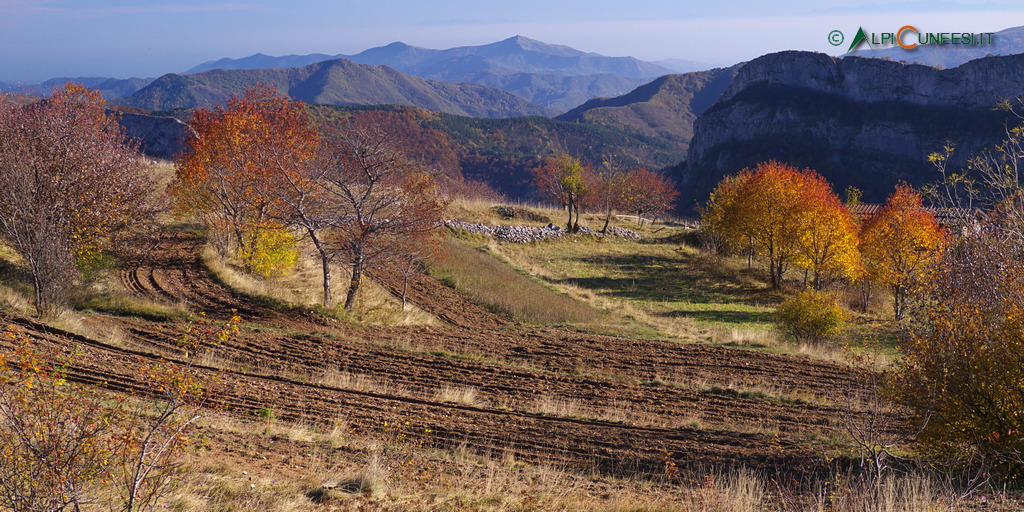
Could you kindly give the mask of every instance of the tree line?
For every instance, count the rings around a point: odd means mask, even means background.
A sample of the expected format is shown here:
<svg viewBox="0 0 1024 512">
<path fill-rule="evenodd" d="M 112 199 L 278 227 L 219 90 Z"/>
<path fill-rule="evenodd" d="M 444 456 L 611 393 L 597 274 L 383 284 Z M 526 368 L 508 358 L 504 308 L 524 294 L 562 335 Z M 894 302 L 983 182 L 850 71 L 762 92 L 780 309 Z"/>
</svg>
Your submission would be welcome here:
<svg viewBox="0 0 1024 512">
<path fill-rule="evenodd" d="M 579 232 L 579 219 L 581 208 L 591 208 L 599 210 L 605 217 L 602 232 L 607 231 L 612 216 L 617 211 L 634 213 L 641 225 L 645 216 L 656 216 L 663 215 L 671 210 L 679 193 L 671 182 L 665 176 L 641 167 L 626 169 L 607 163 L 596 171 L 592 166 L 586 165 L 577 157 L 562 153 L 546 159 L 532 171 L 534 186 L 539 194 L 566 209 L 568 216 L 566 230 L 572 233 Z"/>
<path fill-rule="evenodd" d="M 777 162 L 765 162 L 721 181 L 702 211 L 703 229 L 712 248 L 764 258 L 772 288 L 779 288 L 791 266 L 804 271 L 805 287 L 823 288 L 836 283 L 888 286 L 892 292 L 894 313 L 905 337 L 899 348 L 905 357 L 870 380 L 882 386 L 890 405 L 905 408 L 916 446 L 926 459 L 966 485 L 977 485 L 1000 478 L 1010 482 L 1024 475 L 1024 182 L 1020 171 L 1024 158 L 1024 127 L 1008 128 L 1006 141 L 970 159 L 964 170 L 946 169 L 953 146 L 930 156 L 942 179 L 920 192 L 900 183 L 878 212 L 859 223 L 818 173 Z M 923 204 L 926 198 L 939 208 L 961 210 L 957 225 L 943 227 Z M 887 446 L 871 446 L 876 456 L 889 455 Z"/>
<path fill-rule="evenodd" d="M 268 276 L 283 273 L 296 261 L 296 244 L 302 236 L 312 241 L 322 266 L 324 306 L 333 304 L 331 263 L 347 265 L 352 278 L 343 304 L 352 311 L 365 272 L 384 263 L 404 262 L 423 253 L 437 233 L 447 200 L 431 170 L 408 158 L 393 138 L 376 124 L 355 122 L 320 132 L 303 105 L 283 97 L 268 86 L 257 86 L 222 106 L 194 111 L 189 124 L 193 130 L 176 162 L 177 170 L 167 198 L 161 195 L 155 178 L 140 170 L 142 158 L 135 143 L 126 142 L 115 113 L 108 110 L 100 94 L 71 83 L 48 99 L 25 105 L 0 103 L 0 238 L 25 260 L 33 288 L 37 313 L 44 316 L 67 299 L 69 290 L 82 274 L 113 256 L 123 257 L 134 248 L 146 247 L 130 239 L 153 234 L 158 214 L 171 208 L 200 220 L 221 254 L 238 256 L 247 272 Z"/>
<path fill-rule="evenodd" d="M 804 271 L 804 284 L 820 290 L 838 281 L 859 283 L 868 290 L 873 282 L 891 287 L 895 300 L 895 314 L 898 320 L 905 313 L 907 293 L 923 280 L 948 240 L 933 214 L 924 208 L 922 195 L 905 184 L 899 184 L 878 212 L 859 224 L 825 179 L 812 169 L 800 169 L 775 161 L 769 161 L 725 179 L 716 188 L 701 212 L 703 230 L 710 244 L 719 250 L 747 254 L 749 262 L 755 255 L 762 255 L 767 263 L 770 286 L 779 289 L 788 270 L 795 267 Z"/>
</svg>

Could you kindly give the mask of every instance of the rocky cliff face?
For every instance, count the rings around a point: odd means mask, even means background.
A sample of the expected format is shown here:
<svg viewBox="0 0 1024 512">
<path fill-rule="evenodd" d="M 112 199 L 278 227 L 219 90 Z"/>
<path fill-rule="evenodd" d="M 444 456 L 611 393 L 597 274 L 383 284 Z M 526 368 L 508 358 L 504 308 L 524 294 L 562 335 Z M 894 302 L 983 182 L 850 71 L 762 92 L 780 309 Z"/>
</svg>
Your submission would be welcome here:
<svg viewBox="0 0 1024 512">
<path fill-rule="evenodd" d="M 818 170 L 841 192 L 849 184 L 865 190 L 864 201 L 881 201 L 900 179 L 919 185 L 936 179 L 926 155 L 941 150 L 947 140 L 957 143 L 958 164 L 974 152 L 1001 139 L 1006 124 L 1014 122 L 1006 112 L 992 110 L 998 102 L 1024 95 L 1024 55 L 979 59 L 949 70 L 875 59 L 853 58 L 838 59 L 822 54 L 803 52 L 782 52 L 757 58 L 744 66 L 717 102 L 696 120 L 686 162 L 675 169 L 683 190 L 683 209 L 705 201 L 715 185 L 724 176 L 770 158 Z"/>
<path fill-rule="evenodd" d="M 121 113 L 119 122 L 124 129 L 126 138 L 140 142 L 141 149 L 146 155 L 157 158 L 169 159 L 183 149 L 185 137 L 191 128 L 177 119 L 169 117 L 160 117 L 127 113 Z"/>
</svg>

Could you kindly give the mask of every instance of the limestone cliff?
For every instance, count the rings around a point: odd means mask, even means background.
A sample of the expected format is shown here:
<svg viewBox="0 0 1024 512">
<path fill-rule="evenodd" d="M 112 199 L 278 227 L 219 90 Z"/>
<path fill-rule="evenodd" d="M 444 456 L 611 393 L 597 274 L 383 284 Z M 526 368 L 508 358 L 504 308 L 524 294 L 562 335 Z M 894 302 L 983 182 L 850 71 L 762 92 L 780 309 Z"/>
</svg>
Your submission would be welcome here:
<svg viewBox="0 0 1024 512">
<path fill-rule="evenodd" d="M 926 66 L 875 59 L 855 58 L 837 59 L 823 54 L 804 52 L 784 52 L 762 56 L 744 65 L 718 102 L 697 118 L 686 161 L 675 169 L 683 193 L 682 208 L 687 209 L 704 202 L 715 185 L 724 176 L 771 158 L 820 171 L 840 193 L 849 184 L 865 190 L 864 201 L 881 201 L 900 179 L 919 185 L 936 179 L 927 159 L 927 154 L 940 150 L 947 140 L 957 142 L 957 163 L 978 150 L 1001 139 L 1006 125 L 1015 121 L 1005 112 L 992 109 L 998 102 L 1024 95 L 1024 55 L 979 59 L 951 69 L 941 70 Z"/>
</svg>

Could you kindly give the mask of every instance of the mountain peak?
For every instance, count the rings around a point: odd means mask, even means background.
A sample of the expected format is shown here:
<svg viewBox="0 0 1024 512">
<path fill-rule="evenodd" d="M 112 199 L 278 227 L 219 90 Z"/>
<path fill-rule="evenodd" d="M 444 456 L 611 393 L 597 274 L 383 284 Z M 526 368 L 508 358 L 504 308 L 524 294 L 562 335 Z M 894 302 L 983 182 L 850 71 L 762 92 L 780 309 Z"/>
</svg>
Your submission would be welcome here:
<svg viewBox="0 0 1024 512">
<path fill-rule="evenodd" d="M 520 35 L 517 35 L 498 42 L 478 48 L 491 48 L 505 50 L 514 49 L 531 52 L 565 56 L 574 56 L 583 55 L 586 53 L 567 46 L 547 43 Z"/>
</svg>

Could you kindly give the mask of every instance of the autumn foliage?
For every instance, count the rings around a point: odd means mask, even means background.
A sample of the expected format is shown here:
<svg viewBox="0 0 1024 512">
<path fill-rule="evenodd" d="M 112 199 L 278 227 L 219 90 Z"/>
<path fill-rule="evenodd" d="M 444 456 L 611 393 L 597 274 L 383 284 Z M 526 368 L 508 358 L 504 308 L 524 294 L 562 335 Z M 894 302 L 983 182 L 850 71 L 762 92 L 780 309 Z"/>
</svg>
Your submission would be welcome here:
<svg viewBox="0 0 1024 512">
<path fill-rule="evenodd" d="M 637 168 L 630 171 L 623 177 L 622 204 L 624 210 L 636 215 L 638 222 L 642 226 L 645 216 L 660 216 L 670 211 L 679 195 L 678 191 L 670 181 L 662 175 L 645 168 Z"/>
<path fill-rule="evenodd" d="M 156 211 L 153 179 L 140 171 L 140 158 L 136 147 L 126 143 L 115 114 L 108 112 L 100 93 L 69 83 L 47 100 L 20 106 L 0 102 L 0 238 L 23 257 L 29 269 L 35 294 L 35 307 L 41 315 L 65 299 L 81 270 L 95 270 L 95 264 L 103 260 L 100 254 L 113 249 L 134 233 L 149 229 Z"/>
<path fill-rule="evenodd" d="M 237 331 L 238 317 L 217 325 L 202 318 L 187 327 L 179 343 L 187 361 L 177 362 L 154 360 L 144 367 L 149 383 L 132 396 L 73 383 L 76 353 L 71 347 L 47 346 L 8 326 L 0 335 L 0 428 L 0 509 L 23 511 L 81 510 L 105 502 L 111 510 L 130 512 L 153 509 L 181 474 L 181 463 L 177 460 L 211 395 L 214 382 L 192 367 L 195 356 L 223 341 Z"/>
<path fill-rule="evenodd" d="M 542 164 L 533 170 L 534 184 L 536 188 L 543 197 L 554 201 L 568 211 L 567 231 L 574 233 L 579 230 L 579 217 L 582 204 L 588 195 L 588 184 L 593 181 L 591 176 L 593 172 L 589 167 L 583 165 L 579 159 L 564 153 L 546 159 Z"/>
<path fill-rule="evenodd" d="M 306 165 L 316 154 L 319 138 L 302 105 L 288 100 L 268 86 L 260 85 L 248 90 L 242 98 L 232 98 L 227 105 L 194 111 L 190 124 L 195 133 L 187 139 L 187 148 L 178 157 L 177 179 L 172 190 L 180 210 L 201 217 L 215 234 L 222 234 L 242 258 L 248 271 L 254 271 L 265 256 L 259 253 L 266 247 L 265 240 L 283 236 L 272 232 L 281 230 L 280 223 L 270 222 L 279 206 L 281 190 L 287 188 L 287 178 L 301 175 Z"/>
<path fill-rule="evenodd" d="M 793 265 L 807 270 L 813 277 L 813 286 L 820 288 L 839 278 L 855 278 L 861 270 L 857 249 L 856 228 L 847 210 L 822 177 L 811 169 L 800 170 L 788 165 L 773 161 L 760 164 L 753 169 L 745 169 L 736 176 L 724 179 L 712 194 L 711 199 L 702 212 L 702 220 L 706 230 L 719 237 L 735 251 L 749 250 L 765 256 L 768 261 L 771 286 L 778 289 L 788 268 Z"/>
<path fill-rule="evenodd" d="M 894 311 L 897 319 L 901 319 L 906 309 L 906 302 L 909 292 L 922 281 L 938 259 L 945 237 L 933 214 L 922 207 L 923 197 L 906 184 L 899 184 L 880 212 L 868 220 L 862 229 L 860 247 L 868 274 L 873 281 L 891 288 L 894 296 Z"/>
<path fill-rule="evenodd" d="M 290 101 L 266 85 L 249 89 L 242 98 L 232 98 L 225 107 L 196 111 L 192 123 L 197 134 L 188 140 L 188 149 L 178 157 L 179 170 L 173 190 L 180 210 L 205 220 L 214 239 L 224 239 L 249 272 L 272 278 L 288 271 L 298 256 L 296 246 L 299 236 L 310 240 L 320 260 L 323 276 L 323 306 L 332 305 L 332 263 L 341 262 L 352 272 L 344 308 L 352 310 L 365 273 L 380 263 L 420 252 L 440 227 L 441 213 L 447 204 L 432 173 L 407 156 L 405 144 L 379 125 L 383 120 L 374 115 L 353 116 L 342 128 L 321 136 L 302 104 Z M 409 126 L 397 125 L 405 128 L 403 141 L 409 138 Z"/>
<path fill-rule="evenodd" d="M 430 246 L 432 240 L 439 232 L 442 216 L 448 202 L 441 192 L 433 175 L 425 168 L 407 157 L 387 132 L 377 127 L 355 125 L 333 139 L 330 147 L 324 150 L 328 156 L 323 177 L 333 224 L 327 239 L 331 249 L 351 270 L 351 278 L 345 301 L 345 310 L 353 310 L 364 272 L 395 259 L 406 259 Z"/>
<path fill-rule="evenodd" d="M 920 438 L 923 445 L 939 459 L 958 464 L 980 464 L 1020 478 L 1024 473 L 1024 301 L 1024 244 L 996 225 L 988 224 L 969 229 L 945 250 L 935 270 L 915 293 L 923 305 L 914 323 L 912 340 L 906 348 L 907 356 L 897 373 L 899 380 L 895 388 L 898 398 L 913 406 L 926 426 Z"/>
</svg>

